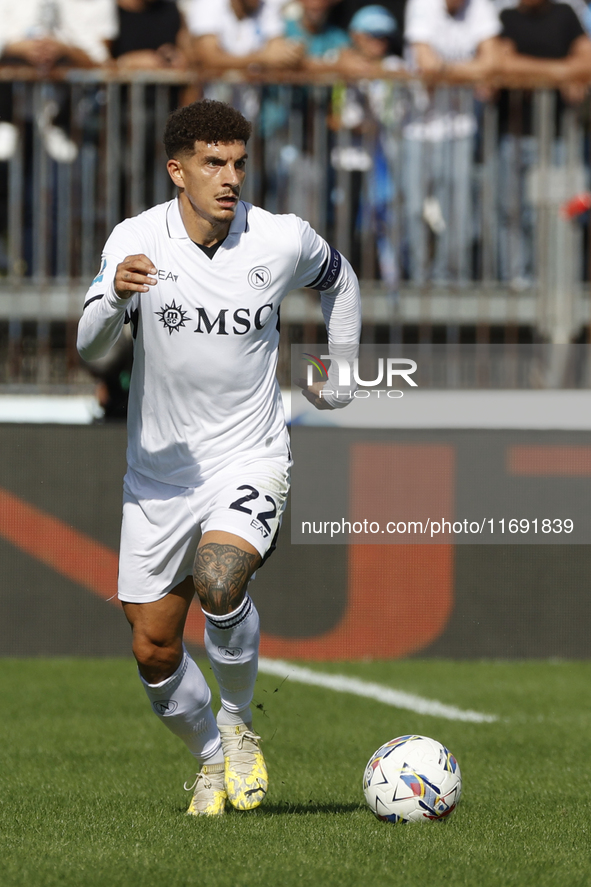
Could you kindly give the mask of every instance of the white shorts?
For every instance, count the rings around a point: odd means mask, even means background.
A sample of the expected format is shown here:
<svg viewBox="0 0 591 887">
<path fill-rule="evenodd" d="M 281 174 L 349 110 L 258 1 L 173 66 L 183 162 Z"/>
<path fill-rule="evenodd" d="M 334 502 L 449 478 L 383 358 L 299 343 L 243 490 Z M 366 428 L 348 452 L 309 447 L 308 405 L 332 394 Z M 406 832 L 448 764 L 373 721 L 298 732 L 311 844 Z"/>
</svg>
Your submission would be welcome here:
<svg viewBox="0 0 591 887">
<path fill-rule="evenodd" d="M 217 530 L 235 534 L 250 543 L 265 560 L 274 549 L 289 488 L 289 460 L 276 458 L 235 464 L 197 487 L 181 487 L 152 480 L 129 468 L 124 479 L 123 514 L 119 565 L 118 598 L 124 601 L 140 603 L 158 600 L 192 573 L 193 563 L 200 536 L 208 531 Z"/>
</svg>

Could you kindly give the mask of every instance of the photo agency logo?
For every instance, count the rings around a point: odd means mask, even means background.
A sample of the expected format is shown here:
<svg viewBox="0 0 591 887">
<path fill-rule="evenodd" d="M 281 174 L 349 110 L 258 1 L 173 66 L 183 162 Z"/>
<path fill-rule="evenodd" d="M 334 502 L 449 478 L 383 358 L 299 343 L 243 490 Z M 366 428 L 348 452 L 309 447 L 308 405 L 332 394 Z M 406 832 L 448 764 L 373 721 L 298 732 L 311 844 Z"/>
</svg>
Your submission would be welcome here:
<svg viewBox="0 0 591 887">
<path fill-rule="evenodd" d="M 309 387 L 317 381 L 323 381 L 327 383 L 319 393 L 320 397 L 334 396 L 344 400 L 387 397 L 393 399 L 404 397 L 404 391 L 397 387 L 402 381 L 412 388 L 419 386 L 412 376 L 417 372 L 417 362 L 409 358 L 364 356 L 362 370 L 359 357 L 352 359 L 334 354 L 322 354 L 318 356 L 305 352 L 301 355 L 307 362 L 306 382 Z M 329 369 L 324 361 L 331 361 Z M 337 372 L 332 372 L 334 364 Z M 369 374 L 370 378 L 363 377 Z"/>
</svg>

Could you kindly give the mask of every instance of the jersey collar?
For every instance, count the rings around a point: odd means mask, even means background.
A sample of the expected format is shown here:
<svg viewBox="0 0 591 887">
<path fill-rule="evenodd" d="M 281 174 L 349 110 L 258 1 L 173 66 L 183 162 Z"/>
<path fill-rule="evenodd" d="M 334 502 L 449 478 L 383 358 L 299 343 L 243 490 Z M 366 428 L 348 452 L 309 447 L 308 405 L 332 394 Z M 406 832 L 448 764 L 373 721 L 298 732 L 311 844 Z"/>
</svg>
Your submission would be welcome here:
<svg viewBox="0 0 591 887">
<path fill-rule="evenodd" d="M 228 238 L 234 235 L 238 236 L 241 234 L 246 232 L 248 227 L 248 206 L 242 199 L 238 204 L 235 216 L 232 222 L 228 234 Z"/>
<path fill-rule="evenodd" d="M 184 226 L 180 212 L 180 207 L 178 198 L 174 198 L 169 204 L 167 209 L 166 218 L 168 232 L 171 239 L 190 239 Z M 244 201 L 240 201 L 237 207 L 235 216 L 232 222 L 227 236 L 230 237 L 234 235 L 238 236 L 247 230 L 248 220 L 248 215 L 247 206 Z"/>
<path fill-rule="evenodd" d="M 183 223 L 180 211 L 180 207 L 178 198 L 174 198 L 168 205 L 166 215 L 166 220 L 168 232 L 171 239 L 188 239 L 188 235 Z"/>
</svg>

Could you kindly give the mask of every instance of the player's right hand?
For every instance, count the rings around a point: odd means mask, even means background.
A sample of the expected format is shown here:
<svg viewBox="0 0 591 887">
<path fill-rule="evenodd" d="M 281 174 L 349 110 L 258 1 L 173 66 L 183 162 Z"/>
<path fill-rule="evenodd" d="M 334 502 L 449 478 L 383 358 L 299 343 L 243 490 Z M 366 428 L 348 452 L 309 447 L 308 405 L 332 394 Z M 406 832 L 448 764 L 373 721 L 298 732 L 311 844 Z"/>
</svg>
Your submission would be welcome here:
<svg viewBox="0 0 591 887">
<path fill-rule="evenodd" d="M 302 389 L 302 395 L 319 410 L 332 410 L 335 408 L 328 404 L 325 399 L 323 399 L 320 392 L 324 387 L 327 382 L 316 382 L 309 386 L 306 380 L 302 379 L 296 379 L 295 384 Z"/>
<path fill-rule="evenodd" d="M 114 283 L 115 294 L 124 299 L 130 298 L 136 292 L 148 292 L 150 286 L 154 286 L 157 282 L 157 278 L 149 275 L 156 275 L 157 271 L 152 261 L 143 254 L 127 256 L 117 267 Z"/>
</svg>

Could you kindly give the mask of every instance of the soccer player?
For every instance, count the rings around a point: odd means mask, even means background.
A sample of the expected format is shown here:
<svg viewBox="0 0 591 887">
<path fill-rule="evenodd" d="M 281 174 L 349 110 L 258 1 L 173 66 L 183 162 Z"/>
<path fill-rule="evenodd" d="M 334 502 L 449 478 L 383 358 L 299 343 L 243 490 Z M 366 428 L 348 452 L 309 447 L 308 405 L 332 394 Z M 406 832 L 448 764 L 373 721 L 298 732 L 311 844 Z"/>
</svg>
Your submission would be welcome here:
<svg viewBox="0 0 591 887">
<path fill-rule="evenodd" d="M 105 354 L 119 336 L 125 323 L 131 324 L 135 350 L 128 413 L 128 469 L 125 477 L 118 594 L 133 631 L 133 648 L 140 676 L 155 715 L 184 742 L 200 764 L 188 813 L 195 815 L 222 815 L 227 799 L 238 809 L 252 809 L 262 802 L 269 783 L 258 736 L 252 729 L 251 705 L 258 664 L 259 617 L 247 590 L 249 580 L 273 550 L 286 501 L 291 456 L 276 373 L 280 303 L 290 289 L 308 286 L 320 291 L 330 346 L 354 346 L 360 335 L 359 284 L 347 261 L 298 217 L 274 215 L 241 201 L 251 124 L 227 104 L 204 100 L 172 112 L 164 133 L 169 172 L 179 197 L 117 225 L 106 244 L 99 272 L 87 293 L 78 336 L 79 353 L 89 361 Z M 217 720 L 211 711 L 211 693 L 201 672 L 182 644 L 184 623 L 195 590 L 205 615 L 205 647 L 222 698 Z M 316 383 L 303 393 L 319 408 L 342 406 L 338 390 L 321 393 L 322 383 Z"/>
</svg>

